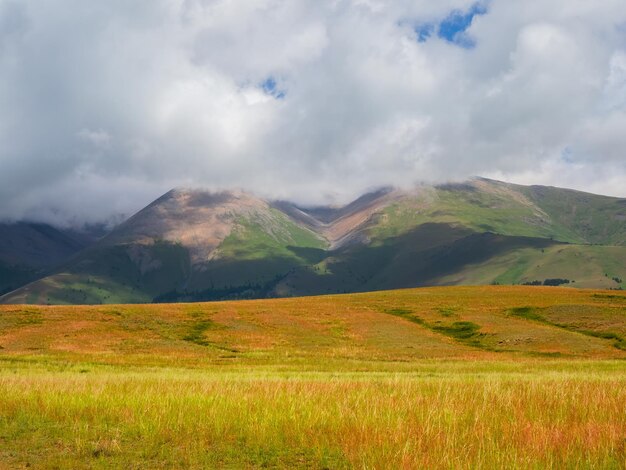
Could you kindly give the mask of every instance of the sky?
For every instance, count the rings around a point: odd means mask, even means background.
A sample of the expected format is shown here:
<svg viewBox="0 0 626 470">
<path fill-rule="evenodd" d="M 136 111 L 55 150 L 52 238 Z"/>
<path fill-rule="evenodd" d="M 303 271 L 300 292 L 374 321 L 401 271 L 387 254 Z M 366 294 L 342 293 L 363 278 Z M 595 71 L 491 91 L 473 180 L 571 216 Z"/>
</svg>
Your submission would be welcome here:
<svg viewBox="0 0 626 470">
<path fill-rule="evenodd" d="M 172 187 L 244 188 L 265 197 L 290 199 L 303 204 L 343 203 L 374 187 L 457 181 L 476 175 L 525 184 L 544 184 L 626 197 L 626 7 L 623 0 L 493 0 L 489 1 L 439 0 L 110 0 L 98 3 L 81 0 L 0 0 L 0 219 L 45 221 L 63 225 L 94 223 L 131 214 Z"/>
</svg>

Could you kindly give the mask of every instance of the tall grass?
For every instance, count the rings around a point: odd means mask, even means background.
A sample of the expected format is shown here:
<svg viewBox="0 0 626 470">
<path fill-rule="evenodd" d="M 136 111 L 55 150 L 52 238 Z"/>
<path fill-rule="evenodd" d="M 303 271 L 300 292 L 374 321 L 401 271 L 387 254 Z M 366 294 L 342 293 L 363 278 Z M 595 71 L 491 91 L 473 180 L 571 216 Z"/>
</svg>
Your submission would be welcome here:
<svg viewBox="0 0 626 470">
<path fill-rule="evenodd" d="M 278 372 L 271 369 L 231 370 L 216 368 L 198 371 L 167 369 L 129 369 L 121 367 L 51 370 L 37 366 L 3 366 L 0 375 L 0 459 L 8 468 L 29 464 L 37 468 L 257 468 L 268 467 L 303 468 L 624 468 L 626 461 L 626 368 L 619 362 L 552 363 L 525 361 L 500 365 L 496 363 L 429 362 L 403 373 L 392 369 L 382 372 Z"/>
<path fill-rule="evenodd" d="M 175 468 L 408 468 L 626 468 L 626 352 L 614 346 L 615 338 L 626 335 L 625 297 L 617 292 L 583 291 L 542 287 L 504 287 L 498 286 L 419 289 L 309 298 L 197 304 L 48 307 L 0 306 L 0 468 L 113 468 L 134 469 Z M 533 311 L 542 318 L 527 317 Z"/>
</svg>

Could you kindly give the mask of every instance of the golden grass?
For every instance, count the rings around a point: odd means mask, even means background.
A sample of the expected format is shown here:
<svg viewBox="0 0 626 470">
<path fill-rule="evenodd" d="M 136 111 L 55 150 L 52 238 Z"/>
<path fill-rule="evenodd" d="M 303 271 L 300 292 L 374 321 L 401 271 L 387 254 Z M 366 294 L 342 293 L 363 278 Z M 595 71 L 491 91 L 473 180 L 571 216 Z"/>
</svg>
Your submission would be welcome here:
<svg viewBox="0 0 626 470">
<path fill-rule="evenodd" d="M 410 361 L 427 358 L 501 359 L 534 354 L 586 358 L 625 358 L 626 352 L 615 347 L 613 341 L 580 333 L 576 328 L 597 329 L 621 335 L 626 333 L 626 294 L 613 291 L 595 291 L 560 288 L 487 286 L 415 289 L 337 296 L 192 304 L 85 306 L 0 306 L 0 352 L 5 355 L 54 357 L 69 360 L 115 363 L 190 365 L 225 363 L 281 363 L 309 358 L 333 361 Z M 511 308 L 537 308 L 572 328 L 561 328 L 511 314 Z M 460 341 L 441 332 L 459 322 L 472 322 L 478 329 L 473 341 Z"/>
<path fill-rule="evenodd" d="M 567 363 L 555 362 L 549 368 L 528 360 L 503 369 L 494 364 L 453 363 L 433 364 L 412 372 L 387 372 L 283 373 L 268 371 L 196 372 L 181 370 L 131 371 L 114 368 L 54 371 L 31 368 L 4 369 L 0 375 L 0 460 L 10 467 L 29 464 L 42 468 L 259 468 L 263 467 L 318 468 L 624 468 L 626 425 L 626 372 L 620 363 L 586 363 L 584 368 L 570 368 Z"/>
<path fill-rule="evenodd" d="M 595 337 L 596 333 L 619 335 L 626 331 L 626 297 L 623 293 L 528 287 L 457 287 L 394 291 L 340 296 L 200 304 L 52 307 L 0 306 L 0 465 L 4 468 L 366 468 L 626 468 L 626 352 L 615 346 L 615 336 Z M 478 329 L 467 338 L 455 333 L 458 322 L 471 322 Z"/>
</svg>

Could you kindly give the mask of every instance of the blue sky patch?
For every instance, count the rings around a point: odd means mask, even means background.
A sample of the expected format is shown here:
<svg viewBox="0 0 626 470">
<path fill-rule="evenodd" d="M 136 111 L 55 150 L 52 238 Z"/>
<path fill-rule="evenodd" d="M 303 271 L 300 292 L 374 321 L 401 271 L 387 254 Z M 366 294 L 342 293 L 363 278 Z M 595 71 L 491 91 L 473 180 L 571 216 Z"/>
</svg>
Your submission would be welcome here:
<svg viewBox="0 0 626 470">
<path fill-rule="evenodd" d="M 414 30 L 417 36 L 418 42 L 425 42 L 430 38 L 434 31 L 435 25 L 431 23 L 426 23 L 416 26 Z"/>
<path fill-rule="evenodd" d="M 279 89 L 276 81 L 274 77 L 270 76 L 262 82 L 261 81 L 260 86 L 266 94 L 270 95 L 277 99 L 284 99 L 287 93 L 283 90 Z"/>
<path fill-rule="evenodd" d="M 473 20 L 476 15 L 483 15 L 487 13 L 487 7 L 485 3 L 474 3 L 468 11 L 454 10 L 439 23 L 422 23 L 415 26 L 414 30 L 416 34 L 416 38 L 418 42 L 426 42 L 433 34 L 436 31 L 438 37 L 461 47 L 468 49 L 475 47 L 475 40 L 466 34 L 466 30 L 471 26 Z"/>
</svg>

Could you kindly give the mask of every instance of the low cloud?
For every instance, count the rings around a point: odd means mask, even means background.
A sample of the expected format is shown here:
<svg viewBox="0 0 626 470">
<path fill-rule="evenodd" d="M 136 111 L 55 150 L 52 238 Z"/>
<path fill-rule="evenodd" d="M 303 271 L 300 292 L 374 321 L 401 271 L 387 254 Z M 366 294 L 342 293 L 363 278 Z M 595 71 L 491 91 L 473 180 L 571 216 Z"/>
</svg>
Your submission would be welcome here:
<svg viewBox="0 0 626 470">
<path fill-rule="evenodd" d="M 95 3 L 78 0 L 0 0 L 0 218 L 44 220 L 64 224 L 95 222 L 138 209 L 172 186 L 241 187 L 269 197 L 290 198 L 302 203 L 342 202 L 372 187 L 463 179 L 477 174 L 516 182 L 550 184 L 625 197 L 626 161 L 626 12 L 621 1 L 547 0 L 471 2 L 461 0 L 415 1 L 342 0 L 338 1 L 113 0 Z"/>
</svg>

